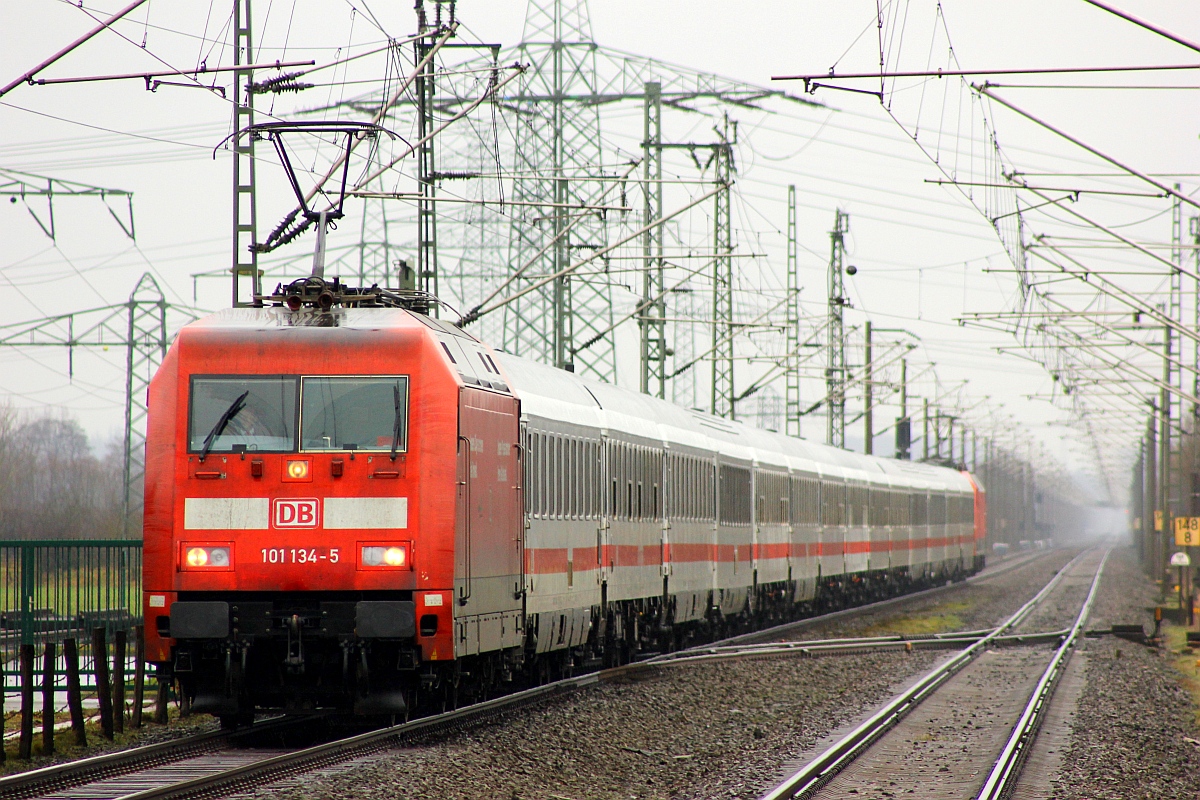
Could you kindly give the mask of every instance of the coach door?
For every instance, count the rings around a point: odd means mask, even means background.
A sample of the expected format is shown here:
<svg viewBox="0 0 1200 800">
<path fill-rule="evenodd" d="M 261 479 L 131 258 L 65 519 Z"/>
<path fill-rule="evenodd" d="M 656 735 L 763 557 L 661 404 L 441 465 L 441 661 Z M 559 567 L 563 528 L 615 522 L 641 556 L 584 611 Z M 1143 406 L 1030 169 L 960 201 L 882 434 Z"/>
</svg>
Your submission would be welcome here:
<svg viewBox="0 0 1200 800">
<path fill-rule="evenodd" d="M 457 492 L 456 515 L 455 568 L 456 593 L 461 605 L 468 602 L 471 595 L 471 532 L 472 524 L 471 501 L 471 442 L 468 436 L 459 436 L 457 455 Z"/>
<path fill-rule="evenodd" d="M 519 450 L 519 406 L 515 397 L 469 388 L 461 389 L 459 415 L 459 502 L 464 506 L 457 557 L 456 591 L 461 601 L 456 613 L 467 625 L 466 652 L 484 652 L 519 645 L 524 636 L 521 617 L 523 581 L 521 559 L 523 520 Z"/>
</svg>

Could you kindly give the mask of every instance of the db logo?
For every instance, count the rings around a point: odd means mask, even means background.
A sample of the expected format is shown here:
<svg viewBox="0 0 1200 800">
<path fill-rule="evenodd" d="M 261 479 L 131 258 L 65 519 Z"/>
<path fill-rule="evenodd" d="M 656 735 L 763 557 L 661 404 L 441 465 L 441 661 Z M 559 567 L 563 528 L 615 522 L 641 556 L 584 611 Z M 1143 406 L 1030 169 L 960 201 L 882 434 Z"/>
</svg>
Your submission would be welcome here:
<svg viewBox="0 0 1200 800">
<path fill-rule="evenodd" d="M 320 502 L 316 499 L 275 499 L 273 505 L 273 525 L 277 528 L 316 528 L 319 522 Z"/>
</svg>

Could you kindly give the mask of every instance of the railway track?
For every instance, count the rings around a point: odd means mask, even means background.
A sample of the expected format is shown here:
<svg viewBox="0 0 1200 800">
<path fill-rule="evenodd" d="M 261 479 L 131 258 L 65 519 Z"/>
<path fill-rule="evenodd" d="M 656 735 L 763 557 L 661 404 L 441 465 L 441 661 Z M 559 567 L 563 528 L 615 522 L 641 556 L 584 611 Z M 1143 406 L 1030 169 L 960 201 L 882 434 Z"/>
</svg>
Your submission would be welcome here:
<svg viewBox="0 0 1200 800">
<path fill-rule="evenodd" d="M 40 797 L 80 797 L 121 796 L 117 793 L 107 793 L 98 787 L 109 785 L 117 792 L 117 785 L 123 776 L 159 768 L 193 758 L 201 758 L 231 749 L 241 744 L 294 731 L 313 724 L 317 718 L 295 717 L 275 717 L 257 723 L 252 727 L 236 731 L 211 731 L 147 745 L 65 762 L 0 778 L 0 800 L 22 800 Z M 96 790 L 92 793 L 76 794 L 80 786 Z"/>
<path fill-rule="evenodd" d="M 1031 552 L 1018 556 L 1012 557 L 1001 565 L 978 573 L 959 582 L 950 582 L 918 591 L 793 621 L 776 626 L 733 636 L 717 641 L 712 645 L 737 645 L 787 635 L 844 618 L 849 618 L 918 600 L 944 594 L 962 586 L 986 582 L 1020 568 L 1046 556 L 1048 552 Z"/>
<path fill-rule="evenodd" d="M 943 592 L 962 583 L 948 585 L 775 627 L 616 668 L 557 681 L 441 714 L 308 747 L 280 748 L 278 734 L 306 720 L 271 720 L 240 732 L 213 732 L 57 765 L 0 779 L 0 800 L 25 800 L 47 798 L 83 800 L 150 800 L 154 798 L 219 797 L 387 750 L 418 738 L 452 733 L 599 683 L 625 679 L 638 674 L 715 660 L 757 658 L 834 656 L 888 650 L 954 649 L 974 645 L 993 632 L 984 630 L 929 635 L 864 637 L 826 640 L 757 642 L 752 640 L 777 637 L 820 622 L 867 613 L 901 602 Z M 1038 643 L 1061 639 L 1065 631 L 993 636 L 989 640 L 994 646 Z M 1037 557 L 1033 555 L 969 579 L 986 580 L 1024 565 Z"/>
<path fill-rule="evenodd" d="M 837 796 L 849 791 L 859 796 L 898 795 L 919 787 L 920 796 L 996 800 L 1010 796 L 1070 653 L 1082 635 L 1109 551 L 1093 549 L 1080 554 L 1058 572 L 1037 595 L 996 628 L 975 640 L 932 670 L 763 796 L 763 800 L 805 799 L 822 796 L 824 789 L 836 781 Z M 1048 663 L 1041 657 L 1017 658 L 991 665 L 994 674 L 969 676 L 968 669 L 978 665 L 977 657 L 1014 636 L 1006 633 L 1030 618 L 1038 607 L 1069 578 L 1083 571 L 1092 560 L 1097 562 L 1091 572 L 1086 596 L 1069 627 L 1038 639 L 1059 644 Z M 985 757 L 994 759 L 983 778 L 968 759 L 950 751 L 957 746 L 974 757 L 966 734 L 952 740 L 951 729 L 984 730 L 979 714 L 995 714 L 992 730 L 1008 722 L 998 738 L 1003 742 Z M 955 697 L 904 732 L 900 730 L 920 704 L 950 692 Z M 1023 696 L 1004 692 L 994 677 L 1004 674 L 1014 685 L 1033 686 Z M 939 754 L 925 746 L 942 736 L 946 741 L 938 743 Z M 882 778 L 890 778 L 887 788 L 879 785 Z"/>
</svg>

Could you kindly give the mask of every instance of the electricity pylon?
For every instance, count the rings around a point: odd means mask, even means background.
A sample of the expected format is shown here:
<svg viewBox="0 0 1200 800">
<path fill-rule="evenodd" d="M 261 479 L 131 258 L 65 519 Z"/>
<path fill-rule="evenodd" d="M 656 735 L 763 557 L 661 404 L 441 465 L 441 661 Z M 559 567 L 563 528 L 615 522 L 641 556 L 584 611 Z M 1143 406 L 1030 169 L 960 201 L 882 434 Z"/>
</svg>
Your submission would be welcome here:
<svg viewBox="0 0 1200 800">
<path fill-rule="evenodd" d="M 546 223 L 514 227 L 510 250 L 514 270 L 533 263 L 531 273 L 557 275 L 553 282 L 510 306 L 505 345 L 516 353 L 531 355 L 563 369 L 584 371 L 602 380 L 616 382 L 615 348 L 612 336 L 594 337 L 612 326 L 612 298 L 605 269 L 587 276 L 563 275 L 575 253 L 606 247 L 608 228 L 601 216 L 573 211 L 568 207 L 602 205 L 603 184 L 578 178 L 603 174 L 605 154 L 602 145 L 599 106 L 570 100 L 596 92 L 596 50 L 586 4 L 549 0 L 533 0 L 527 8 L 523 38 L 517 49 L 519 61 L 530 65 L 528 76 L 513 100 L 523 119 L 517 130 L 514 201 L 544 203 Z M 586 350 L 576 351 L 575 341 L 593 342 Z"/>
<path fill-rule="evenodd" d="M 124 409 L 123 486 L 124 535 L 130 536 L 132 525 L 142 510 L 140 490 L 144 477 L 147 409 L 146 400 L 150 380 L 164 357 L 169 344 L 168 311 L 176 312 L 188 321 L 198 318 L 199 314 L 191 309 L 167 303 L 155 278 L 149 273 L 144 273 L 126 302 L 78 311 L 0 327 L 0 347 L 68 347 L 69 375 L 73 376 L 73 357 L 75 347 L 126 348 L 126 373 Z"/>
</svg>

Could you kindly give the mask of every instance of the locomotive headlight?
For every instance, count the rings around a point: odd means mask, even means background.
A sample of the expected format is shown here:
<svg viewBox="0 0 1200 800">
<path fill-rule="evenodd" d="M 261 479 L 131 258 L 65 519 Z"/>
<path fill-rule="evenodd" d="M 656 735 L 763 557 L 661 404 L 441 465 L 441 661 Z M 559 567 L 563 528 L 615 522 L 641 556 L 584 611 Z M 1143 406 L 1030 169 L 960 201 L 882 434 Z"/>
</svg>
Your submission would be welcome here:
<svg viewBox="0 0 1200 800">
<path fill-rule="evenodd" d="M 294 480 L 302 480 L 308 477 L 309 467 L 309 462 L 306 460 L 289 460 L 286 466 L 287 476 Z"/>
<path fill-rule="evenodd" d="M 205 568 L 212 569 L 228 569 L 231 565 L 231 549 L 226 546 L 188 546 L 185 551 L 185 561 L 188 568 L 201 569 Z"/>
<path fill-rule="evenodd" d="M 404 544 L 374 544 L 372 545 L 362 545 L 361 550 L 360 566 L 374 568 L 408 568 L 408 546 Z"/>
</svg>

